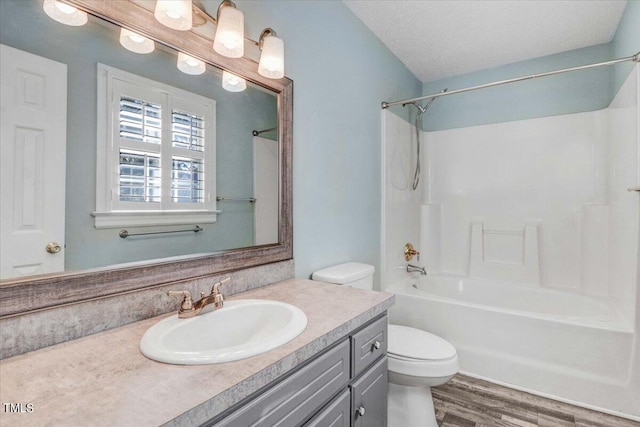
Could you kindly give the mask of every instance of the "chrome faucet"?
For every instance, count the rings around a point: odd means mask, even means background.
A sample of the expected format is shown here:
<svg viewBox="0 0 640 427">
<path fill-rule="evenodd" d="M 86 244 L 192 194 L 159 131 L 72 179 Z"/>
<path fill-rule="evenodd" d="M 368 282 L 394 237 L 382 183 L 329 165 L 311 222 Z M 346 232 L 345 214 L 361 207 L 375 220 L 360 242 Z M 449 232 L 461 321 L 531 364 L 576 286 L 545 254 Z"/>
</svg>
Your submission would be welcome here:
<svg viewBox="0 0 640 427">
<path fill-rule="evenodd" d="M 421 275 L 427 275 L 427 273 L 425 267 L 421 267 L 410 264 L 407 264 L 406 271 L 407 273 L 416 272 L 420 272 Z"/>
<path fill-rule="evenodd" d="M 216 309 L 222 308 L 224 304 L 224 297 L 218 288 L 223 284 L 228 282 L 232 279 L 229 277 L 215 283 L 214 284 L 209 295 L 204 292 L 201 292 L 201 299 L 195 302 L 193 302 L 191 295 L 189 291 L 168 291 L 166 294 L 170 296 L 175 295 L 180 295 L 183 297 L 178 314 L 178 318 L 190 318 L 198 315 L 203 309 L 206 306 L 213 303 Z"/>
</svg>

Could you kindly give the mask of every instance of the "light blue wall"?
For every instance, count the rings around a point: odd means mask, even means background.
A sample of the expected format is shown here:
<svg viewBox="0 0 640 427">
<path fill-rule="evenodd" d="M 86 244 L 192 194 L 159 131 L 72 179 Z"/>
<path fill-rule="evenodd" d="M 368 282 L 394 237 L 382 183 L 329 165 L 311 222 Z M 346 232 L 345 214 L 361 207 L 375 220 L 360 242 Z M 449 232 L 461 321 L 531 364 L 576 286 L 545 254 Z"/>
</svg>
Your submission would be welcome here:
<svg viewBox="0 0 640 427">
<path fill-rule="evenodd" d="M 626 63 L 608 67 L 602 67 L 531 80 L 444 97 L 437 100 L 424 118 L 424 129 L 430 131 L 464 127 L 595 110 L 607 107 L 631 70 L 632 64 Z M 614 39 L 611 43 L 565 52 L 435 81 L 423 83 L 422 95 L 435 94 L 445 88 L 453 90 L 538 73 L 609 60 L 632 55 L 640 50 L 640 0 L 631 0 L 628 4 Z"/>
<path fill-rule="evenodd" d="M 623 16 L 616 32 L 613 42 L 611 43 L 613 50 L 613 54 L 616 58 L 630 56 L 640 52 L 640 0 L 629 0 Z M 617 93 L 633 68 L 633 63 L 625 63 L 614 66 L 613 94 Z"/>
<path fill-rule="evenodd" d="M 339 1 L 239 1 L 235 2 L 244 13 L 247 36 L 256 40 L 264 27 L 272 27 L 285 41 L 286 73 L 294 82 L 294 165 L 294 251 L 297 277 L 307 277 L 315 270 L 335 263 L 356 260 L 379 266 L 380 250 L 380 137 L 381 115 L 380 103 L 385 100 L 413 97 L 420 94 L 420 83 L 388 49 Z M 206 2 L 209 11 L 215 10 L 219 2 Z"/>
</svg>

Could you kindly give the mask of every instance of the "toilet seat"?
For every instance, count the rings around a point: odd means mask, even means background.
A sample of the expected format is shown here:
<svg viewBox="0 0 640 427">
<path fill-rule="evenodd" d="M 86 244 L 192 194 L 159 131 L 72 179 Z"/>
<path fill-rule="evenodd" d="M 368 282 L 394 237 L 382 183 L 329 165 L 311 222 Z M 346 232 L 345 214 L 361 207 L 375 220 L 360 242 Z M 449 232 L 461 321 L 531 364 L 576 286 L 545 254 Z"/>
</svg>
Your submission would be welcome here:
<svg viewBox="0 0 640 427">
<path fill-rule="evenodd" d="M 452 376 L 459 370 L 459 363 L 455 348 L 448 342 L 442 338 L 422 330 L 404 326 L 389 324 L 388 337 L 388 348 L 387 353 L 389 371 L 404 375 L 415 377 L 432 377 L 436 378 Z"/>
<path fill-rule="evenodd" d="M 427 361 L 414 359 L 400 358 L 395 355 L 388 353 L 388 371 L 414 377 L 437 378 L 448 377 L 456 374 L 459 370 L 459 364 L 457 355 L 447 359 L 436 361 Z"/>
<path fill-rule="evenodd" d="M 438 336 L 422 330 L 410 327 L 392 324 L 389 324 L 388 329 L 389 333 L 388 348 L 388 352 L 405 358 L 409 358 L 419 360 L 436 361 L 448 359 L 456 355 L 456 350 L 449 342 Z"/>
</svg>

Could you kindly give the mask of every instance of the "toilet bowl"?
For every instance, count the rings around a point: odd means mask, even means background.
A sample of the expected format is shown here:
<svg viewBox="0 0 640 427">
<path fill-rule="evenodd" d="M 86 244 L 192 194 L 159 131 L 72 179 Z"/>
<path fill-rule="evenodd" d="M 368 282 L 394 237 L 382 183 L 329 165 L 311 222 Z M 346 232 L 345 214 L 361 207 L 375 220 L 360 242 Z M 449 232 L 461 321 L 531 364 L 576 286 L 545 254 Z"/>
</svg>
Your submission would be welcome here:
<svg viewBox="0 0 640 427">
<path fill-rule="evenodd" d="M 390 324 L 388 331 L 388 358 L 389 380 L 388 405 L 388 427 L 437 427 L 431 392 L 431 387 L 442 385 L 451 379 L 459 371 L 459 363 L 455 348 L 444 339 L 428 332 L 410 327 Z"/>
<path fill-rule="evenodd" d="M 387 350 L 389 382 L 387 427 L 438 427 L 431 393 L 431 387 L 442 385 L 451 379 L 460 370 L 456 349 L 444 339 L 426 331 L 406 326 L 388 324 L 388 346 Z M 374 266 L 352 262 L 322 269 L 313 273 L 312 278 L 314 280 L 366 289 L 373 289 Z"/>
</svg>

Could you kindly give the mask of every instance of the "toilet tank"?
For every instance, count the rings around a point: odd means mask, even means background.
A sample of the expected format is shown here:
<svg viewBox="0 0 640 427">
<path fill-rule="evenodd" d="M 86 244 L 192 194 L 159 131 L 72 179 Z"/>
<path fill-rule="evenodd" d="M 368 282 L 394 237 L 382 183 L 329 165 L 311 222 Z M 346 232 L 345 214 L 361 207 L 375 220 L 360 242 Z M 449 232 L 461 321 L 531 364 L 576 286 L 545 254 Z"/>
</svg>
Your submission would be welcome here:
<svg viewBox="0 0 640 427">
<path fill-rule="evenodd" d="M 317 271 L 312 274 L 312 280 L 315 280 L 330 283 L 349 286 L 362 289 L 373 290 L 373 277 L 375 270 L 374 266 L 366 264 L 354 262 L 348 262 L 323 269 Z"/>
</svg>

